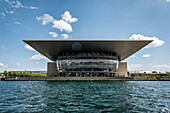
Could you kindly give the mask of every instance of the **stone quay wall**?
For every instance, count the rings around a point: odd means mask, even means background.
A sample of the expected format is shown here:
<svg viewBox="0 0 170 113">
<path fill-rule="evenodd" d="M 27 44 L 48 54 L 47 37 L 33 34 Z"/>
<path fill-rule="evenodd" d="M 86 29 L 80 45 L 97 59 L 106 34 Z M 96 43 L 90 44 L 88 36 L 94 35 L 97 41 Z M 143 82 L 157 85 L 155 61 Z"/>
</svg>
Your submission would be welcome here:
<svg viewBox="0 0 170 113">
<path fill-rule="evenodd" d="M 170 77 L 159 77 L 161 78 L 157 77 L 7 77 L 5 78 L 1 78 L 1 80 L 8 81 L 170 81 Z"/>
</svg>

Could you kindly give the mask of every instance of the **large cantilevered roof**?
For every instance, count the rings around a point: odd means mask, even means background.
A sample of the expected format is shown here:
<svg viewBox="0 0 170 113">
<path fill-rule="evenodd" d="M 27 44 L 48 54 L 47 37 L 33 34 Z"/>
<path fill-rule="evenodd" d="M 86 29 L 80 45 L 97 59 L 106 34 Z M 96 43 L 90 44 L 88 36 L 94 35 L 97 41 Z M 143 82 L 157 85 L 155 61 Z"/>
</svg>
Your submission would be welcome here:
<svg viewBox="0 0 170 113">
<path fill-rule="evenodd" d="M 26 43 L 39 52 L 48 58 L 53 61 L 57 60 L 58 56 L 64 52 L 64 53 L 69 52 L 81 51 L 90 52 L 112 52 L 120 61 L 123 60 L 136 52 L 151 42 L 153 41 L 151 40 L 22 40 Z"/>
</svg>

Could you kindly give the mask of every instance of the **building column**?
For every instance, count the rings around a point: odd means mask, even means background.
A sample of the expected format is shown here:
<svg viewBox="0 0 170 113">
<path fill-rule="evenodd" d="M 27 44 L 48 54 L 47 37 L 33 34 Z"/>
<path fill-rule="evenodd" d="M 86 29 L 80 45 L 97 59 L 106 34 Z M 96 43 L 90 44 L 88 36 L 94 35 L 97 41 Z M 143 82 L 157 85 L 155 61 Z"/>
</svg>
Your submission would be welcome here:
<svg viewBox="0 0 170 113">
<path fill-rule="evenodd" d="M 56 62 L 48 62 L 47 67 L 47 77 L 53 77 L 57 75 L 58 74 L 57 69 L 57 67 Z"/>
<path fill-rule="evenodd" d="M 121 77 L 120 76 L 128 77 L 127 68 L 127 62 L 119 62 L 117 72 L 115 75 L 115 76 L 119 77 L 117 76 Z"/>
</svg>

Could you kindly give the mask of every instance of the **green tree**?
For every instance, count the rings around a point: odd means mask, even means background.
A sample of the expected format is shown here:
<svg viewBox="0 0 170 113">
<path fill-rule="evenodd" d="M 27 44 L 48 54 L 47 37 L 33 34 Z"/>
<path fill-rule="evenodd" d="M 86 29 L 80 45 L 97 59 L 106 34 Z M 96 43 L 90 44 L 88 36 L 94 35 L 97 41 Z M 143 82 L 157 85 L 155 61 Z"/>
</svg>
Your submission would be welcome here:
<svg viewBox="0 0 170 113">
<path fill-rule="evenodd" d="M 20 77 L 24 77 L 24 73 L 22 72 L 20 72 Z"/>
<path fill-rule="evenodd" d="M 15 78 L 17 74 L 15 73 L 17 72 L 13 72 L 13 75 Z"/>
<path fill-rule="evenodd" d="M 18 72 L 17 71 L 16 76 L 20 77 L 20 73 Z"/>
<path fill-rule="evenodd" d="M 155 71 L 151 72 L 154 73 L 158 73 Z"/>
<path fill-rule="evenodd" d="M 6 75 L 7 77 L 8 73 L 5 69 L 4 74 L 5 77 Z"/>
<path fill-rule="evenodd" d="M 170 72 L 166 72 L 168 77 L 169 75 L 170 77 Z"/>
<path fill-rule="evenodd" d="M 9 70 L 8 74 L 11 78 L 13 75 L 14 74 L 10 71 Z"/>
</svg>

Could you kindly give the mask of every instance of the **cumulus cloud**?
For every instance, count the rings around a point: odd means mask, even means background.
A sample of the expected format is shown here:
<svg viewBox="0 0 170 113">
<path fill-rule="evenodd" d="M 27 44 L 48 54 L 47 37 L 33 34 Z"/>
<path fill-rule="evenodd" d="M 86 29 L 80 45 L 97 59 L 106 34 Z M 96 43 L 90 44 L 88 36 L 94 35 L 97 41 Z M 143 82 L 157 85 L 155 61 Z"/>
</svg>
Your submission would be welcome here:
<svg viewBox="0 0 170 113">
<path fill-rule="evenodd" d="M 149 48 L 162 46 L 165 42 L 161 40 L 156 37 L 150 37 L 144 36 L 140 34 L 134 34 L 128 39 L 133 40 L 153 40 L 153 42 L 152 42 L 148 45 L 144 48 Z"/>
<path fill-rule="evenodd" d="M 170 62 L 169 64 L 165 64 L 153 65 L 153 69 L 157 71 L 164 72 L 170 72 Z"/>
<path fill-rule="evenodd" d="M 55 25 L 51 26 L 58 29 L 60 29 L 61 33 L 64 29 L 66 32 L 72 32 L 72 26 L 70 24 L 63 20 L 56 20 L 52 23 Z"/>
<path fill-rule="evenodd" d="M 37 17 L 36 18 L 37 20 L 42 21 L 42 25 L 46 25 L 48 23 L 52 23 L 52 27 L 60 30 L 60 32 L 66 31 L 67 33 L 71 33 L 73 30 L 71 24 L 71 23 L 76 22 L 79 20 L 76 18 L 72 18 L 72 14 L 71 16 L 69 11 L 65 11 L 64 14 L 61 15 L 62 19 L 56 20 L 58 19 L 55 19 L 51 16 L 48 14 L 44 14 L 43 16 Z M 49 32 L 51 35 L 53 34 Z"/>
<path fill-rule="evenodd" d="M 29 50 L 33 51 L 36 50 L 27 44 L 24 46 L 24 48 Z"/>
<path fill-rule="evenodd" d="M 45 15 L 37 17 L 35 18 L 39 21 L 42 21 L 42 25 L 46 25 L 46 24 L 54 21 L 54 18 L 48 14 L 43 14 Z"/>
<path fill-rule="evenodd" d="M 61 15 L 63 20 L 65 20 L 65 21 L 70 23 L 75 22 L 79 21 L 78 20 L 77 18 L 72 18 L 72 14 L 71 16 L 69 11 L 64 11 L 66 12 L 62 15 Z"/>
<path fill-rule="evenodd" d="M 39 54 L 36 54 L 34 55 L 28 59 L 32 60 L 36 60 L 47 59 L 46 57 Z"/>
<path fill-rule="evenodd" d="M 69 38 L 68 34 L 63 34 L 61 35 L 64 39 L 68 39 Z"/>
<path fill-rule="evenodd" d="M 59 35 L 57 33 L 53 32 L 49 32 L 50 35 L 53 35 L 51 36 L 55 38 Z"/>
<path fill-rule="evenodd" d="M 144 54 L 143 57 L 151 57 L 151 54 Z"/>
<path fill-rule="evenodd" d="M 0 63 L 0 67 L 3 68 L 8 68 L 8 65 L 6 65 L 1 62 Z"/>
</svg>

